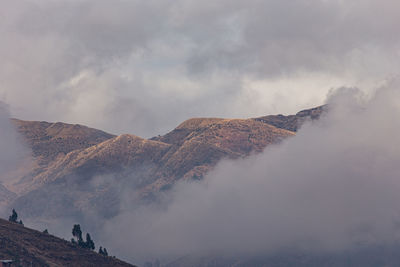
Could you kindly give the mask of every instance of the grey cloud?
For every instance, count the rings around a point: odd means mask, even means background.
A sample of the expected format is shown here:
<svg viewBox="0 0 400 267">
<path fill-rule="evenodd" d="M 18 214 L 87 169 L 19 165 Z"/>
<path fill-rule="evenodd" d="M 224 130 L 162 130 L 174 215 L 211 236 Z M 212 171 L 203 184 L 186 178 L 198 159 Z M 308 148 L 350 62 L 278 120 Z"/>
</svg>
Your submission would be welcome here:
<svg viewBox="0 0 400 267">
<path fill-rule="evenodd" d="M 194 18 L 186 16 L 189 26 L 191 22 L 195 22 L 208 36 L 195 41 L 202 43 L 197 48 L 196 52 L 190 62 L 198 66 L 203 65 L 205 70 L 213 67 L 220 68 L 235 68 L 245 72 L 254 73 L 264 76 L 287 74 L 298 71 L 302 69 L 315 71 L 316 70 L 341 71 L 348 57 L 357 51 L 361 51 L 366 57 L 369 49 L 378 48 L 383 57 L 390 58 L 385 49 L 395 49 L 399 43 L 398 34 L 398 30 L 396 26 L 398 22 L 393 12 L 398 11 L 400 7 L 395 1 L 376 2 L 372 1 L 355 1 L 350 4 L 339 1 L 307 1 L 299 0 L 295 1 L 228 1 L 223 5 L 215 5 L 213 11 L 219 15 L 211 18 L 207 18 L 206 23 L 200 23 L 197 15 L 208 6 L 199 3 L 195 8 L 188 10 Z M 235 42 L 226 37 L 231 33 L 232 26 L 237 28 L 239 41 Z"/>
<path fill-rule="evenodd" d="M 93 1 L 78 1 L 5 1 L 1 13 L 0 33 L 2 37 L 0 76 L 2 82 L 0 97 L 11 106 L 12 114 L 23 119 L 62 121 L 86 124 L 116 133 L 130 132 L 147 137 L 167 131 L 186 118 L 193 116 L 235 116 L 242 117 L 263 115 L 276 110 L 261 103 L 251 104 L 252 90 L 244 87 L 244 80 L 296 81 L 298 75 L 320 73 L 335 77 L 344 85 L 358 85 L 366 80 L 374 84 L 396 73 L 399 66 L 398 2 L 392 0 L 378 1 L 353 1 L 349 3 L 337 0 L 321 1 L 298 0 L 294 1 L 269 0 L 231 1 Z M 299 86 L 280 103 L 279 112 L 285 112 L 306 107 L 315 93 L 304 85 Z M 265 98 L 274 98 L 275 89 L 266 87 L 262 93 Z M 75 81 L 85 73 L 90 73 L 83 84 Z M 338 84 L 327 84 L 324 91 Z M 128 121 L 116 120 L 117 117 L 125 117 Z M 131 105 L 126 104 L 125 99 L 130 99 Z M 287 89 L 281 88 L 284 96 Z"/>
<path fill-rule="evenodd" d="M 318 252 L 338 251 L 377 244 L 389 244 L 399 241 L 399 189 L 399 134 L 400 96 L 399 85 L 395 83 L 379 91 L 371 98 L 356 89 L 342 89 L 331 95 L 329 112 L 317 122 L 306 124 L 296 136 L 277 146 L 268 148 L 264 153 L 242 160 L 223 162 L 200 183 L 180 184 L 173 189 L 172 198 L 165 209 L 145 208 L 131 211 L 127 210 L 106 223 L 103 239 L 109 242 L 109 246 L 127 258 L 140 259 L 202 254 L 235 255 L 263 255 L 284 249 L 296 249 Z M 115 233 L 115 228 L 124 233 L 123 237 Z"/>
<path fill-rule="evenodd" d="M 0 183 L 4 181 L 5 174 L 9 171 L 14 170 L 28 155 L 22 139 L 16 131 L 16 130 L 10 121 L 9 113 L 8 112 L 8 107 L 4 103 L 0 102 Z"/>
<path fill-rule="evenodd" d="M 5 204 L 11 199 L 16 197 L 15 193 L 11 192 L 8 187 L 9 185 L 13 183 L 13 171 L 15 172 L 23 163 L 29 163 L 29 151 L 22 138 L 17 132 L 10 120 L 8 109 L 8 106 L 0 101 L 0 215 L 5 217 L 9 210 L 5 210 L 6 206 Z"/>
</svg>

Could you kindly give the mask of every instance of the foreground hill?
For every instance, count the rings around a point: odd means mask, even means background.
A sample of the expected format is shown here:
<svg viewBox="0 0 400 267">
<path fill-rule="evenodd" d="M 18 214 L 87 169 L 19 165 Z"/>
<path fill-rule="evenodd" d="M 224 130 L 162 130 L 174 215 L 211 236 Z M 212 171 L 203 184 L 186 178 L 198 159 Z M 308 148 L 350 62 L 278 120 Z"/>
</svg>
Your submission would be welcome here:
<svg viewBox="0 0 400 267">
<path fill-rule="evenodd" d="M 22 171 L 11 173 L 12 177 L 0 193 L 5 192 L 0 199 L 18 209 L 25 217 L 50 219 L 64 216 L 77 217 L 88 211 L 104 217 L 114 216 L 120 207 L 121 197 L 125 191 L 130 190 L 130 205 L 136 205 L 156 199 L 160 191 L 166 190 L 179 180 L 201 179 L 222 159 L 234 159 L 261 152 L 269 145 L 278 143 L 295 134 L 295 130 L 308 118 L 315 119 L 322 113 L 322 107 L 287 116 L 280 115 L 251 119 L 196 118 L 187 120 L 167 134 L 149 139 L 127 134 L 117 136 L 83 126 L 60 123 L 37 122 L 16 120 L 12 121 L 32 151 L 31 165 L 21 166 Z M 296 128 L 291 127 L 296 123 Z"/>
<path fill-rule="evenodd" d="M 69 242 L 51 235 L 27 228 L 19 224 L 10 222 L 0 219 L 0 259 L 15 260 L 15 266 L 83 266 L 87 267 L 91 266 L 95 267 L 100 266 L 134 266 L 114 258 L 101 255 L 87 249 L 78 248 L 78 247 Z"/>
</svg>

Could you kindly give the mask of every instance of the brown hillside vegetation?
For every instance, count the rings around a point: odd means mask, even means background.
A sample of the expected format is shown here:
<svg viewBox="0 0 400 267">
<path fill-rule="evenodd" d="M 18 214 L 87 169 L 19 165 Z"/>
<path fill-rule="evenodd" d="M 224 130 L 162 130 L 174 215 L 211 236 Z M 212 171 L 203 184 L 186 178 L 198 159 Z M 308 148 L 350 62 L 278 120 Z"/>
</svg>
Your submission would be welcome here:
<svg viewBox="0 0 400 267">
<path fill-rule="evenodd" d="M 121 201 L 128 201 L 131 208 L 146 202 L 155 200 L 160 193 L 168 189 L 175 183 L 182 180 L 202 179 L 220 160 L 242 158 L 255 153 L 260 153 L 269 146 L 294 135 L 300 124 L 309 118 L 314 119 L 319 117 L 323 109 L 319 108 L 300 112 L 296 115 L 286 116 L 281 115 L 250 119 L 195 118 L 187 120 L 165 135 L 147 139 L 128 134 L 116 136 L 80 125 L 14 120 L 12 121 L 32 152 L 30 160 L 22 164 L 18 169 L 7 174 L 7 182 L 0 186 L 0 202 L 4 208 L 16 208 L 25 218 L 42 222 L 50 222 L 54 219 L 71 218 L 84 218 L 83 214 L 96 214 L 96 218 L 115 216 L 121 207 Z M 108 257 L 104 257 L 91 251 L 77 248 L 69 242 L 0 219 L 0 258 L 18 258 L 27 267 L 32 262 L 33 266 L 131 266 Z"/>
<path fill-rule="evenodd" d="M 83 266 L 87 267 L 91 266 L 95 267 L 104 266 L 134 266 L 120 260 L 107 256 L 103 256 L 87 249 L 78 248 L 78 247 L 69 242 L 51 235 L 27 228 L 19 224 L 0 219 L 0 259 L 10 259 L 20 263 L 14 266 L 35 266 L 39 267 L 48 266 Z"/>
<path fill-rule="evenodd" d="M 132 169 L 142 166 L 144 164 L 152 164 L 156 163 L 170 146 L 170 145 L 160 142 L 147 140 L 133 135 L 124 134 L 107 140 L 103 142 L 84 149 L 73 150 L 57 160 L 52 161 L 43 171 L 36 175 L 29 187 L 26 183 L 23 188 L 28 191 L 35 189 L 46 183 L 54 181 L 61 177 L 64 177 L 71 174 L 82 173 L 91 175 L 98 174 L 104 174 L 112 172 L 118 172 L 123 170 L 128 167 Z"/>
<path fill-rule="evenodd" d="M 168 185 L 181 178 L 188 179 L 198 179 L 202 177 L 223 158 L 235 158 L 244 157 L 252 153 L 261 152 L 267 145 L 280 142 L 283 139 L 293 135 L 294 133 L 286 130 L 280 129 L 265 123 L 255 121 L 251 119 L 242 120 L 240 119 L 219 119 L 198 118 L 185 121 L 172 131 L 164 136 L 154 138 L 152 139 L 173 145 L 162 160 L 163 167 L 158 173 L 159 179 L 147 188 L 158 190 L 164 186 Z"/>
<path fill-rule="evenodd" d="M 32 150 L 33 156 L 42 164 L 48 164 L 48 162 L 52 160 L 61 153 L 65 155 L 73 150 L 85 148 L 93 146 L 113 137 L 115 136 L 101 131 L 77 124 L 68 124 L 59 122 L 54 123 L 31 121 L 24 121 L 16 119 L 12 119 L 12 123 L 16 126 L 17 129 L 25 138 Z"/>
<path fill-rule="evenodd" d="M 222 159 L 234 159 L 261 152 L 270 144 L 275 144 L 295 134 L 291 127 L 296 123 L 296 131 L 299 124 L 308 118 L 316 119 L 322 111 L 321 107 L 303 111 L 296 115 L 286 116 L 281 115 L 250 119 L 197 118 L 187 120 L 165 135 L 147 139 L 128 134 L 117 136 L 83 126 L 59 123 L 35 122 L 28 122 L 14 119 L 13 122 L 32 150 L 32 164 L 28 167 L 22 167 L 22 175 L 12 174 L 3 191 L 8 190 L 8 202 L 27 216 L 41 216 L 45 214 L 47 218 L 56 217 L 66 214 L 74 214 L 99 207 L 110 216 L 109 211 L 118 209 L 121 190 L 134 189 L 135 197 L 131 200 L 137 203 L 150 200 L 157 196 L 158 192 L 166 190 L 179 180 L 201 179 Z M 92 182 L 95 177 L 100 177 L 101 184 Z M 48 199 L 53 200 L 49 204 Z"/>
</svg>

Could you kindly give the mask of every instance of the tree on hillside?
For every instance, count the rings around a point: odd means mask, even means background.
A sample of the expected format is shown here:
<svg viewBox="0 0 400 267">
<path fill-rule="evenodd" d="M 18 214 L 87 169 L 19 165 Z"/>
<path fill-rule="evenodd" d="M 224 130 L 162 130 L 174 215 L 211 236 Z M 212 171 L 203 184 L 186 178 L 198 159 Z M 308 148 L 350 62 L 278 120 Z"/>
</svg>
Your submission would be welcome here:
<svg viewBox="0 0 400 267">
<path fill-rule="evenodd" d="M 72 243 L 77 245 L 82 248 L 87 248 L 93 250 L 95 249 L 95 245 L 93 239 L 92 241 L 91 237 L 89 233 L 86 234 L 86 241 L 83 241 L 81 228 L 79 224 L 75 224 L 73 227 L 72 232 L 72 234 L 75 239 L 73 238 L 71 240 Z"/>
<path fill-rule="evenodd" d="M 89 233 L 88 234 L 87 232 L 86 237 L 85 247 L 90 249 L 93 250 L 95 249 L 95 245 Z"/>
<path fill-rule="evenodd" d="M 82 232 L 79 224 L 75 224 L 73 227 L 72 231 L 72 235 L 78 239 L 76 240 L 82 240 Z"/>
<path fill-rule="evenodd" d="M 18 220 L 18 215 L 16 211 L 15 210 L 14 208 L 12 211 L 12 215 L 9 216 L 9 221 L 12 222 L 21 224 L 22 226 L 23 224 L 22 220 L 19 220 L 19 223 Z"/>
<path fill-rule="evenodd" d="M 97 252 L 101 255 L 106 256 L 108 256 L 108 253 L 106 248 L 103 249 L 100 245 L 99 252 Z"/>
<path fill-rule="evenodd" d="M 18 215 L 16 211 L 15 210 L 14 208 L 12 211 L 12 215 L 10 215 L 8 220 L 11 222 L 18 223 L 22 225 L 23 225 L 23 224 L 22 220 L 19 220 L 18 222 Z"/>
<path fill-rule="evenodd" d="M 16 211 L 14 210 L 16 209 L 12 209 L 12 215 L 9 216 L 9 220 L 10 222 L 14 222 L 17 223 L 18 215 Z"/>
<path fill-rule="evenodd" d="M 82 233 L 81 228 L 79 224 L 75 224 L 73 227 L 72 232 L 73 237 L 74 237 L 76 238 L 76 242 L 72 237 L 71 242 L 73 243 L 77 243 L 80 247 L 84 243 L 82 237 Z"/>
</svg>

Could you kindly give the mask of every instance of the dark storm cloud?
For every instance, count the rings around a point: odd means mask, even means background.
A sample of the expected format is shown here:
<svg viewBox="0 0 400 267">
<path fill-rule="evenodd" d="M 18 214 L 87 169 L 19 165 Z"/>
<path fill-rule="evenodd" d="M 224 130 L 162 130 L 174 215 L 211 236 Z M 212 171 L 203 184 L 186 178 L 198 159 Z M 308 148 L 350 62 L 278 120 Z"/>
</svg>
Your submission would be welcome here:
<svg viewBox="0 0 400 267">
<path fill-rule="evenodd" d="M 321 104 L 327 91 L 333 87 L 348 85 L 372 87 L 391 75 L 396 75 L 399 67 L 399 3 L 393 0 L 344 2 L 339 0 L 251 1 L 192 1 L 188 0 L 170 1 L 91 1 L 87 0 L 67 1 L 6 1 L 2 2 L 0 31 L 1 37 L 0 98 L 11 105 L 12 114 L 25 119 L 64 121 L 87 124 L 113 132 L 131 132 L 139 135 L 150 136 L 167 131 L 186 118 L 194 116 L 256 116 L 274 112 L 292 112 L 310 105 Z M 322 85 L 315 85 L 314 80 L 327 81 Z M 253 86 L 260 83 L 257 90 Z"/>
</svg>

